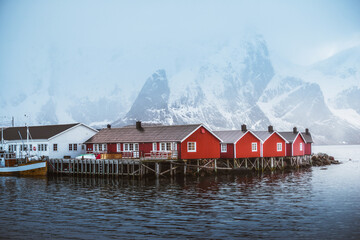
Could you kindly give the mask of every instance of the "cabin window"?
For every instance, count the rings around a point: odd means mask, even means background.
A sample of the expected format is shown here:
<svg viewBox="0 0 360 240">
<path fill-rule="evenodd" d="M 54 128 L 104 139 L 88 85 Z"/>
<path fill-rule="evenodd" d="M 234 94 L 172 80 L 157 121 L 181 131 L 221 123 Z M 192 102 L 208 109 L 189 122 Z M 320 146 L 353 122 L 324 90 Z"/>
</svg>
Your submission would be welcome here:
<svg viewBox="0 0 360 240">
<path fill-rule="evenodd" d="M 85 144 L 82 144 L 82 145 L 81 149 L 84 150 L 85 150 Z"/>
<path fill-rule="evenodd" d="M 76 151 L 77 151 L 77 144 L 73 144 L 73 150 Z"/>
<path fill-rule="evenodd" d="M 53 144 L 53 151 L 58 151 L 58 145 L 57 144 Z"/>
<path fill-rule="evenodd" d="M 99 151 L 102 151 L 103 150 L 102 145 L 103 144 L 98 144 L 99 148 Z"/>
<path fill-rule="evenodd" d="M 139 147 L 138 148 L 138 143 L 124 143 L 124 151 L 129 151 L 127 152 L 132 151 L 138 151 Z"/>
<path fill-rule="evenodd" d="M 153 143 L 152 145 L 152 149 L 153 151 L 157 151 L 157 143 Z"/>
<path fill-rule="evenodd" d="M 107 144 L 103 144 L 103 151 L 106 151 L 107 149 Z"/>
<path fill-rule="evenodd" d="M 97 152 L 98 152 L 98 144 L 94 144 L 93 147 L 94 151 Z"/>
<path fill-rule="evenodd" d="M 277 151 L 280 152 L 282 151 L 282 143 L 277 143 Z"/>
<path fill-rule="evenodd" d="M 227 152 L 227 144 L 221 144 L 221 152 Z"/>
<path fill-rule="evenodd" d="M 47 151 L 47 144 L 43 144 L 44 146 L 44 151 Z"/>
<path fill-rule="evenodd" d="M 177 143 L 175 141 L 173 144 L 173 149 L 172 147 L 173 150 L 177 150 Z"/>
<path fill-rule="evenodd" d="M 187 145 L 187 151 L 190 152 L 196 152 L 196 142 L 188 142 Z"/>
<path fill-rule="evenodd" d="M 300 151 L 304 150 L 303 149 L 303 146 L 301 142 L 300 144 Z"/>
<path fill-rule="evenodd" d="M 117 143 L 117 152 L 121 152 L 121 147 L 120 143 Z"/>
<path fill-rule="evenodd" d="M 171 151 L 171 143 L 169 142 L 163 143 L 165 142 L 161 143 L 160 144 L 160 151 Z"/>
<path fill-rule="evenodd" d="M 72 146 L 74 145 L 70 144 L 69 145 L 69 151 L 72 151 Z"/>
<path fill-rule="evenodd" d="M 252 152 L 257 152 L 257 144 L 258 143 L 254 142 L 252 144 Z"/>
<path fill-rule="evenodd" d="M 30 144 L 29 147 L 29 151 L 32 151 L 32 144 Z"/>
</svg>

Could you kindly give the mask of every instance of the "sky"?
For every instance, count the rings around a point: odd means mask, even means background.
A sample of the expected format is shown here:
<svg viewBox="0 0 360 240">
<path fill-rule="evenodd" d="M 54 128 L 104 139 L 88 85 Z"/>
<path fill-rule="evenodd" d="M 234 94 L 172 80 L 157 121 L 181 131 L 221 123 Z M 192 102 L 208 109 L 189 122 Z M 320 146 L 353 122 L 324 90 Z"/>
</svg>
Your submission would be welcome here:
<svg viewBox="0 0 360 240">
<path fill-rule="evenodd" d="M 225 0 L 176 0 L 172 1 L 160 0 L 127 1 L 113 0 L 76 0 L 36 0 L 32 1 L 20 0 L 0 0 L 0 102 L 0 107 L 4 109 L 10 105 L 16 107 L 31 95 L 50 101 L 54 98 L 65 96 L 64 103 L 81 95 L 93 100 L 99 98 L 96 93 L 107 93 L 119 97 L 126 107 L 133 100 L 146 79 L 159 68 L 166 68 L 171 72 L 186 65 L 190 66 L 217 46 L 249 34 L 261 34 L 267 42 L 271 56 L 299 65 L 309 65 L 333 55 L 340 51 L 360 44 L 360 1 L 354 0 L 272 0 L 235 1 Z M 34 100 L 32 105 L 38 105 L 42 102 Z M 0 110 L 0 115 L 8 114 Z"/>
</svg>

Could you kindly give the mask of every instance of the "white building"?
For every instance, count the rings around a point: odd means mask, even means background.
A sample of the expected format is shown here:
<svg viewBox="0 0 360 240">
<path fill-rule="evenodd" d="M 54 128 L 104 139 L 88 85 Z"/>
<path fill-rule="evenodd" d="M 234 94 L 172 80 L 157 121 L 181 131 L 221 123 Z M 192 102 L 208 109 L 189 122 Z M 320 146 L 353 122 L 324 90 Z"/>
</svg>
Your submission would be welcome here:
<svg viewBox="0 0 360 240">
<path fill-rule="evenodd" d="M 82 144 L 98 132 L 97 130 L 85 125 L 81 123 L 75 123 L 73 124 L 52 125 L 36 126 L 28 126 L 29 134 L 27 134 L 27 127 L 11 127 L 3 129 L 3 144 L 0 142 L 0 150 L 4 149 L 10 152 L 15 152 L 18 158 L 25 157 L 28 152 L 30 156 L 45 156 L 51 158 L 60 158 L 69 157 L 73 158 L 86 152 L 86 148 L 84 144 Z"/>
</svg>

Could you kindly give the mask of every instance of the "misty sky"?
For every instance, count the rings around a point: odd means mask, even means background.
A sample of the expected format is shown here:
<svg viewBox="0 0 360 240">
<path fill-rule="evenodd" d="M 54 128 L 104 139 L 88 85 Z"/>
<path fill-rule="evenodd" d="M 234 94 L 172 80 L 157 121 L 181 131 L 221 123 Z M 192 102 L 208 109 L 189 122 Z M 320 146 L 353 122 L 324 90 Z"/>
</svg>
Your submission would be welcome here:
<svg viewBox="0 0 360 240">
<path fill-rule="evenodd" d="M 31 1 L 11 0 L 0 0 L 0 107 L 11 105 L 16 106 L 31 94 L 48 99 L 71 92 L 73 97 L 82 92 L 86 91 L 93 96 L 95 90 L 104 93 L 121 94 L 126 99 L 133 99 L 138 91 L 127 91 L 126 87 L 140 88 L 148 76 L 160 68 L 173 69 L 183 65 L 190 65 L 210 49 L 206 46 L 216 46 L 241 37 L 246 34 L 261 34 L 267 42 L 271 56 L 301 65 L 308 65 L 328 57 L 344 49 L 360 44 L 360 1 L 354 0 L 244 1 L 181 0 L 177 1 L 119 1 L 101 0 L 97 1 L 65 0 L 52 1 L 46 0 Z M 49 89 L 45 95 L 41 89 Z M 8 114 L 1 111 L 0 115 Z M 41 103 L 34 101 L 34 105 Z"/>
</svg>

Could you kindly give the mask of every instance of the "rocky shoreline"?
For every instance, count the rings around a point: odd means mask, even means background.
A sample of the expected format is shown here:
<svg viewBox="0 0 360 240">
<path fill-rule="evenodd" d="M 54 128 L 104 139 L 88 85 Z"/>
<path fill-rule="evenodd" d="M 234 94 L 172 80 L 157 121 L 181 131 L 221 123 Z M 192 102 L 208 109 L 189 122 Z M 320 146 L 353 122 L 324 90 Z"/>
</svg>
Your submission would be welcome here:
<svg viewBox="0 0 360 240">
<path fill-rule="evenodd" d="M 318 154 L 314 154 L 311 158 L 312 162 L 312 166 L 324 166 L 334 164 L 339 164 L 341 163 L 332 156 L 327 155 L 329 154 L 323 153 L 316 153 Z"/>
</svg>

